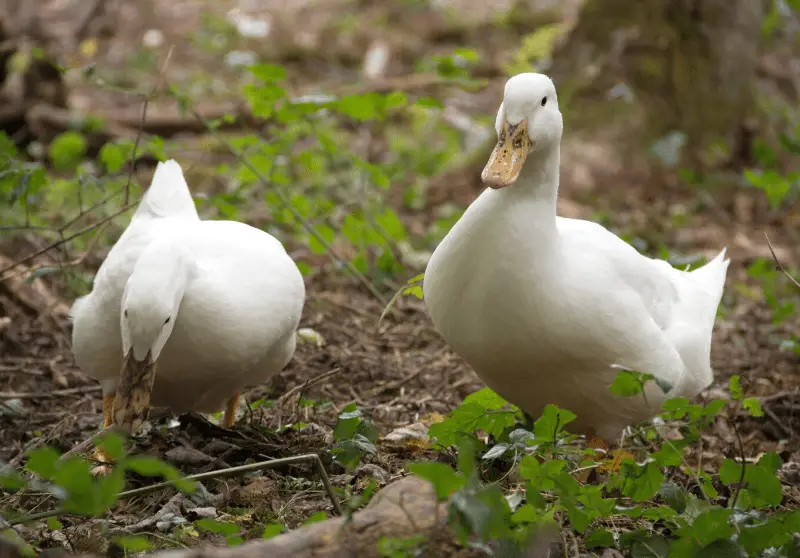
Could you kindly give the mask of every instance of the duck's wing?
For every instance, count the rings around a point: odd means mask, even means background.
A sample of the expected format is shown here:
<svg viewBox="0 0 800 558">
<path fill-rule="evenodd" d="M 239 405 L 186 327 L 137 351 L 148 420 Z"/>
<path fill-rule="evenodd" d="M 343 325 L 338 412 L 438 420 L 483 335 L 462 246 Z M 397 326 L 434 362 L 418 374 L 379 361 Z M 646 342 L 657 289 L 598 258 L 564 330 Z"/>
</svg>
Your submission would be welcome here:
<svg viewBox="0 0 800 558">
<path fill-rule="evenodd" d="M 653 259 L 641 254 L 617 236 L 596 223 L 569 219 L 559 219 L 560 233 L 567 243 L 566 248 L 584 272 L 581 276 L 584 281 L 593 281 L 595 294 L 609 298 L 609 304 L 598 303 L 604 310 L 601 314 L 612 316 L 608 321 L 618 327 L 614 334 L 625 336 L 631 361 L 620 364 L 661 376 L 675 387 L 669 395 L 692 397 L 710 385 L 713 375 L 710 365 L 711 335 L 724 284 L 728 263 L 724 258 L 725 250 L 703 267 L 687 273 L 674 268 L 666 261 Z M 656 353 L 661 355 L 658 359 L 652 358 Z M 679 356 L 680 366 L 674 359 Z"/>
</svg>

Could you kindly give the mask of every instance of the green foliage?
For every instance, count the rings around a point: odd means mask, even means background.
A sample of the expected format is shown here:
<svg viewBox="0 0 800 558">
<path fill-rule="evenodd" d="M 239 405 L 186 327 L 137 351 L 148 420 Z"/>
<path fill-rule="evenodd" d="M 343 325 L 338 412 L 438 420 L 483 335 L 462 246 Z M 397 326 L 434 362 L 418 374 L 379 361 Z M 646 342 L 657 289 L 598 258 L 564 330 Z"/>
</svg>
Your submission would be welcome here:
<svg viewBox="0 0 800 558">
<path fill-rule="evenodd" d="M 790 556 L 796 546 L 791 533 L 800 532 L 800 515 L 785 508 L 777 471 L 781 464 L 778 454 L 765 454 L 755 463 L 740 455 L 726 459 L 714 475 L 687 463 L 683 452 L 700 443 L 702 433 L 727 405 L 722 399 L 696 406 L 681 398 L 665 400 L 661 419 L 680 428 L 682 439 L 665 441 L 652 425 L 640 425 L 633 436 L 646 454 L 607 476 L 604 484 L 583 486 L 572 476 L 579 468 L 592 466 L 569 428 L 576 414 L 549 404 L 534 421 L 487 388 L 471 395 L 442 422 L 430 426 L 429 435 L 440 448 L 457 448 L 456 468 L 443 461 L 412 463 L 406 469 L 431 482 L 439 499 L 448 501 L 448 522 L 462 542 L 492 542 L 512 557 L 538 529 L 554 525 L 575 531 L 587 549 L 615 548 L 631 556 Z M 204 165 L 196 174 L 225 184 L 206 189 L 198 179 L 197 202 L 204 217 L 250 221 L 281 238 L 306 247 L 310 256 L 329 254 L 336 245 L 336 265 L 350 266 L 379 286 L 419 272 L 403 256 L 411 251 L 428 252 L 461 216 L 464 208 L 441 208 L 433 224 L 421 235 L 412 235 L 401 215 L 426 209 L 426 184 L 462 154 L 463 135 L 443 120 L 441 99 L 395 92 L 292 98 L 285 67 L 261 63 L 248 66 L 241 94 L 255 116 L 263 120 L 257 133 L 223 134 L 223 125 L 236 120 L 232 114 L 208 123 L 213 145 L 204 145 L 218 161 L 218 150 L 240 154 L 216 166 Z M 121 205 L 134 143 L 126 139 L 101 146 L 95 165 L 86 161 L 88 144 L 85 134 L 99 122 L 90 122 L 56 137 L 37 160 L 19 152 L 12 140 L 0 131 L 0 220 L 13 226 L 67 227 L 66 234 L 86 224 L 72 219 L 95 205 L 93 220 L 110 215 Z M 166 478 L 185 491 L 193 489 L 175 468 L 152 457 L 127 455 L 122 440 L 111 435 L 101 443 L 118 462 L 111 475 L 94 479 L 85 460 L 61 457 L 52 449 L 31 450 L 24 471 L 71 513 L 99 517 L 112 507 L 124 486 L 124 472 Z M 745 182 L 763 191 L 773 209 L 787 207 L 800 198 L 800 174 L 780 168 L 782 155 L 800 155 L 800 126 L 791 134 L 782 134 L 775 150 L 762 141 L 756 144 L 757 167 L 745 171 Z M 353 404 L 341 411 L 334 429 L 333 457 L 350 471 L 376 451 L 377 429 Z M 759 284 L 777 326 L 795 313 L 797 298 L 783 292 L 784 280 L 768 258 L 754 261 L 747 271 Z M 475 50 L 460 49 L 427 57 L 417 67 L 468 88 L 479 84 L 471 75 L 481 57 Z M 561 28 L 543 25 L 526 37 L 510 68 L 517 73 L 548 57 Z M 673 387 L 652 375 L 621 369 L 609 389 L 619 397 L 644 397 L 647 382 L 654 381 L 665 394 Z M 193 39 L 215 54 L 228 51 L 237 31 L 225 20 L 209 20 Z M 403 539 L 382 538 L 377 545 L 381 556 L 418 556 L 426 546 L 423 534 Z M 240 525 L 202 518 L 194 526 L 238 545 L 242 540 Z M 185 145 L 150 136 L 136 150 L 162 161 Z M 738 376 L 729 385 L 734 406 L 757 418 L 763 414 L 758 398 L 746 397 Z M 407 281 L 385 309 L 384 315 L 400 295 L 423 299 L 422 273 Z M 20 471 L 2 470 L 0 486 L 11 492 L 31 485 Z M 121 537 L 114 540 L 125 552 L 140 552 L 153 546 L 145 537 Z M 360 495 L 347 494 L 347 513 L 365 504 L 378 488 L 373 480 Z M 185 117 L 190 118 L 194 101 L 177 85 L 168 88 Z M 127 221 L 123 215 L 100 240 L 99 246 L 111 244 Z M 314 273 L 318 259 L 301 257 L 297 264 L 305 274 Z M 264 526 L 263 539 L 288 530 L 282 522 Z M 84 250 L 92 235 L 71 240 L 70 250 Z M 387 152 L 377 156 L 369 146 L 376 140 L 387 142 Z M 614 519 L 623 517 L 636 523 L 632 530 L 618 529 Z M 389 191 L 401 193 L 402 208 L 388 204 Z M 89 283 L 85 276 L 69 284 L 78 292 Z M 141 190 L 134 180 L 128 195 L 135 201 Z M 322 511 L 309 517 L 306 524 L 325 519 Z M 46 266 L 27 279 L 56 271 Z M 47 526 L 56 531 L 63 526 L 54 518 Z M 264 215 L 247 211 L 252 207 L 266 207 Z M 44 165 L 45 156 L 57 175 Z"/>
<path fill-rule="evenodd" d="M 286 531 L 286 526 L 283 524 L 274 524 L 265 525 L 261 539 L 269 539 L 279 535 Z"/>
<path fill-rule="evenodd" d="M 459 446 L 458 470 L 442 462 L 408 464 L 407 469 L 432 483 L 439 499 L 448 501 L 450 522 L 455 534 L 463 540 L 473 536 L 484 542 L 497 541 L 513 556 L 519 556 L 526 540 L 541 528 L 554 524 L 582 533 L 585 546 L 592 549 L 615 548 L 629 555 L 689 558 L 695 556 L 783 556 L 795 544 L 792 535 L 800 513 L 779 511 L 783 496 L 777 472 L 782 463 L 776 452 L 763 455 L 756 464 L 728 458 L 723 462 L 716 480 L 701 470 L 694 470 L 683 461 L 683 450 L 700 441 L 702 430 L 709 426 L 726 404 L 724 400 L 714 400 L 705 405 L 693 405 L 683 398 L 667 399 L 661 419 L 681 423 L 683 440 L 662 440 L 654 426 L 641 426 L 638 437 L 660 447 L 638 463 L 626 459 L 619 471 L 609 473 L 604 484 L 580 484 L 572 474 L 582 465 L 581 452 L 571 446 L 575 438 L 566 431 L 575 414 L 549 404 L 528 431 L 517 424 L 525 417 L 489 389 L 472 394 L 442 422 L 431 426 L 429 434 L 441 444 Z M 483 453 L 483 460 L 515 468 L 525 491 L 503 495 L 503 484 L 483 482 L 474 464 L 474 453 Z M 621 396 L 638 396 L 651 376 L 623 370 L 618 375 L 611 390 Z M 753 412 L 758 408 L 757 399 L 746 397 L 738 377 L 731 379 L 732 403 Z M 626 516 L 651 525 L 647 530 L 618 533 L 613 527 L 615 516 Z M 703 498 L 669 479 L 678 474 L 695 483 Z"/>
<path fill-rule="evenodd" d="M 378 551 L 380 555 L 385 558 L 413 558 L 419 555 L 418 550 L 425 544 L 425 537 L 422 533 L 408 538 L 385 537 L 381 537 L 378 542 Z"/>
<path fill-rule="evenodd" d="M 244 543 L 243 539 L 240 535 L 241 527 L 234 523 L 224 522 L 209 518 L 203 518 L 193 522 L 196 527 L 204 531 L 221 535 L 225 537 L 227 543 L 230 547 Z"/>
<path fill-rule="evenodd" d="M 146 537 L 140 536 L 118 536 L 113 539 L 114 544 L 127 553 L 137 553 L 152 550 L 154 546 Z"/>
<path fill-rule="evenodd" d="M 172 482 L 180 491 L 191 492 L 195 486 L 194 482 L 187 480 L 172 466 L 154 457 L 127 455 L 123 437 L 113 432 L 106 434 L 98 443 L 116 462 L 110 473 L 96 477 L 89 473 L 94 464 L 78 456 L 69 456 L 63 459 L 59 452 L 49 447 L 36 448 L 28 451 L 24 471 L 34 478 L 30 481 L 15 471 L 0 471 L 0 485 L 9 490 L 17 490 L 32 486 L 50 493 L 58 499 L 63 511 L 79 515 L 98 517 L 114 506 L 125 486 L 125 472 L 130 471 L 146 476 L 158 476 Z M 49 527 L 54 530 L 61 529 L 61 523 L 52 517 L 48 522 Z"/>
<path fill-rule="evenodd" d="M 60 134 L 50 143 L 48 153 L 49 158 L 56 169 L 61 171 L 72 170 L 77 167 L 85 155 L 87 147 L 87 143 L 85 138 L 81 133 L 74 131 L 68 131 Z"/>
<path fill-rule="evenodd" d="M 342 463 L 349 470 L 355 469 L 365 454 L 377 454 L 374 444 L 378 437 L 378 430 L 371 421 L 365 418 L 354 403 L 345 407 L 339 416 L 333 432 L 335 444 L 332 451 L 336 459 Z"/>
</svg>

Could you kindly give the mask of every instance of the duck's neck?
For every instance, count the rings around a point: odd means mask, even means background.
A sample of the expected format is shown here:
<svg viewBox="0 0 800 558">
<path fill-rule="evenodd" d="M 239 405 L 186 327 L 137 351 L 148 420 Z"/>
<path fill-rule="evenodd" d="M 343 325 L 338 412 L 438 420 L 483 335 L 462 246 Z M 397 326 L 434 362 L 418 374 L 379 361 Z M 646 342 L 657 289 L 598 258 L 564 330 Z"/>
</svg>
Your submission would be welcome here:
<svg viewBox="0 0 800 558">
<path fill-rule="evenodd" d="M 515 184 L 500 190 L 499 194 L 512 203 L 527 202 L 529 205 L 532 201 L 537 213 L 535 218 L 539 224 L 555 226 L 555 222 L 560 170 L 560 150 L 557 144 L 551 149 L 532 152 L 528 157 Z"/>
</svg>

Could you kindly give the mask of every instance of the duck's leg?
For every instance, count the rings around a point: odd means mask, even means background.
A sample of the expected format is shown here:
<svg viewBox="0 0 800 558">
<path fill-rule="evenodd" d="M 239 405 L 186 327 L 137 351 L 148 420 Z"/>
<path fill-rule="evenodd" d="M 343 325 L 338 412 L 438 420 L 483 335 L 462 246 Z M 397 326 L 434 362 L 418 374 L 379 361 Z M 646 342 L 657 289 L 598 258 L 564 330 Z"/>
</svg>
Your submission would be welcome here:
<svg viewBox="0 0 800 558">
<path fill-rule="evenodd" d="M 93 475 L 107 474 L 110 470 L 109 464 L 115 460 L 105 452 L 101 447 L 97 447 L 93 454 L 92 459 L 102 464 L 90 470 Z M 102 428 L 105 429 L 113 424 L 113 410 L 115 399 L 115 393 L 103 395 L 103 423 Z"/>
<path fill-rule="evenodd" d="M 235 395 L 230 398 L 227 402 L 222 422 L 222 426 L 227 429 L 231 428 L 235 422 L 235 414 L 240 396 L 240 393 L 236 393 Z"/>
<path fill-rule="evenodd" d="M 623 461 L 627 458 L 633 459 L 635 460 L 634 456 L 628 451 L 621 449 L 615 449 L 610 452 L 610 457 L 607 458 L 603 464 L 598 467 L 598 472 L 614 472 L 619 470 Z"/>
<path fill-rule="evenodd" d="M 586 460 L 597 461 L 603 458 L 597 450 L 601 450 L 604 455 L 608 453 L 609 447 L 607 443 L 603 439 L 596 437 L 592 437 L 587 444 L 587 448 L 593 450 L 592 455 L 585 458 Z M 575 479 L 582 483 L 587 482 L 591 474 L 594 469 L 590 468 L 575 474 Z"/>
</svg>

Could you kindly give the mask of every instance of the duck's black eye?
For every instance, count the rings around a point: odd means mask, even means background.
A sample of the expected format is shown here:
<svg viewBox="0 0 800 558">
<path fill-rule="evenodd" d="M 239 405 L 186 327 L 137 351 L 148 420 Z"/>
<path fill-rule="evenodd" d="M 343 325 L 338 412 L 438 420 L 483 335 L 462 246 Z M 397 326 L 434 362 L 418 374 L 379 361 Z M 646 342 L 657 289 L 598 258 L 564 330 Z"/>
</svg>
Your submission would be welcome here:
<svg viewBox="0 0 800 558">
<path fill-rule="evenodd" d="M 128 311 L 126 308 L 124 311 L 124 317 L 127 318 L 128 318 Z"/>
<path fill-rule="evenodd" d="M 169 323 L 171 319 L 171 315 L 170 317 L 167 317 L 164 323 L 164 325 L 165 325 Z"/>
<path fill-rule="evenodd" d="M 545 106 L 547 103 L 547 97 L 544 97 L 541 102 L 541 106 Z"/>
</svg>

